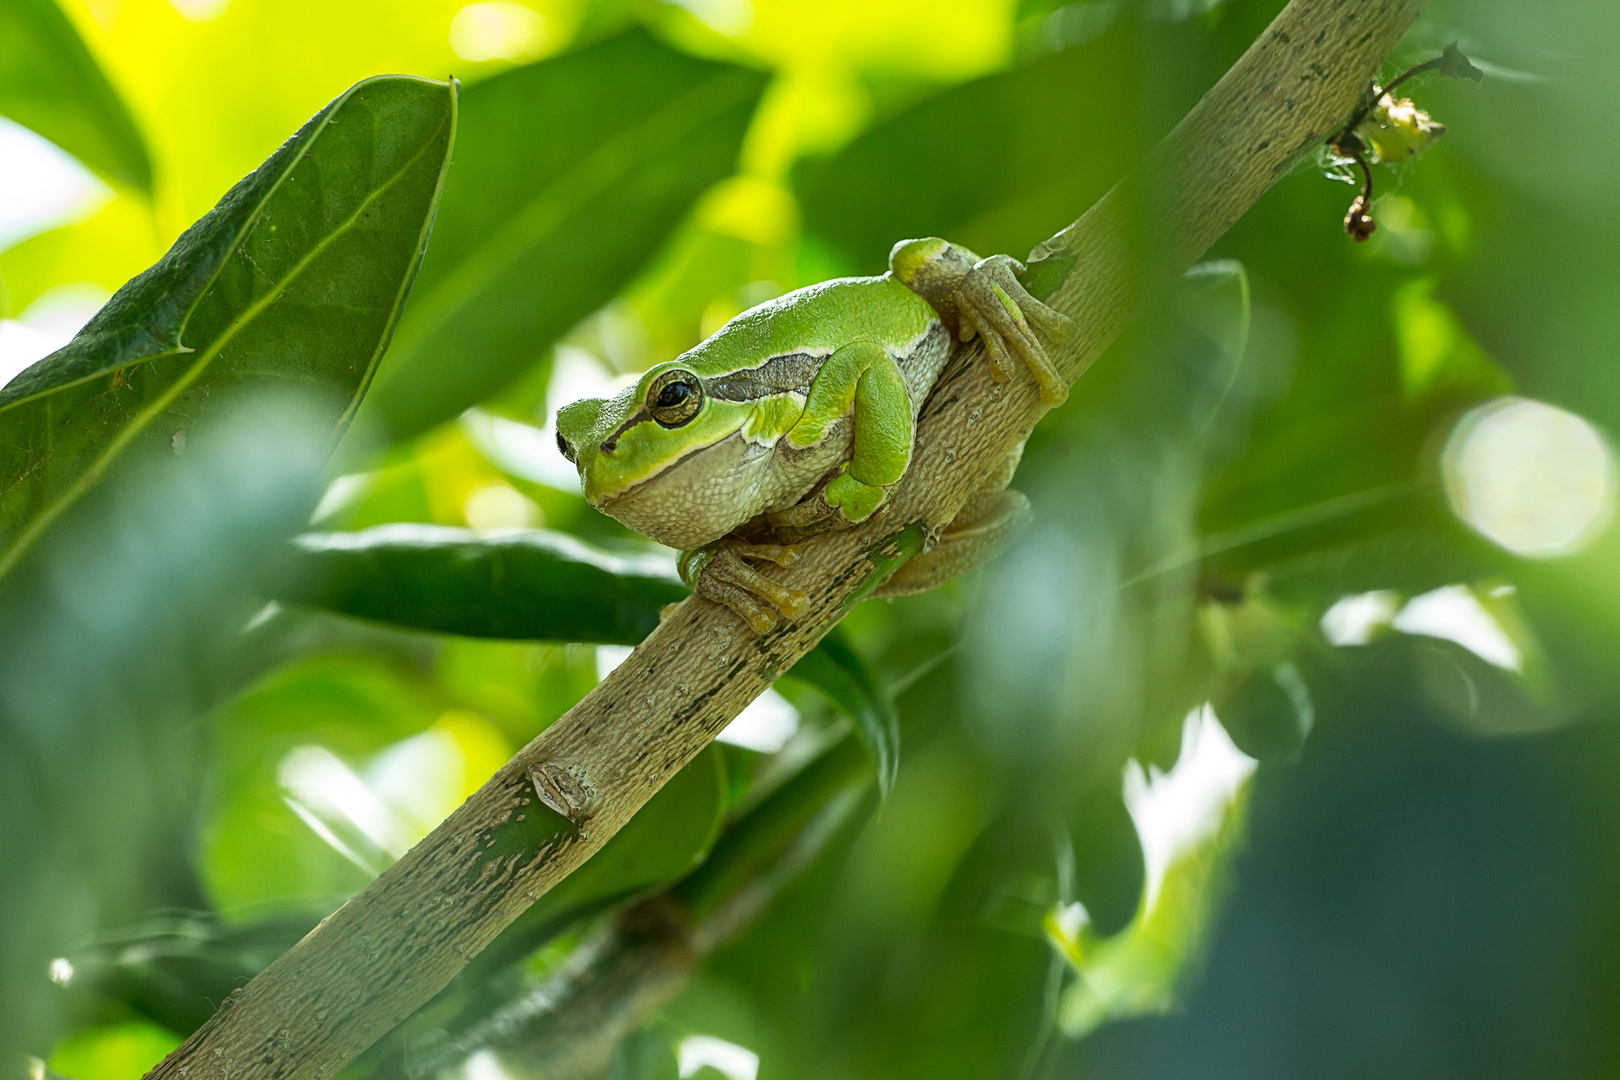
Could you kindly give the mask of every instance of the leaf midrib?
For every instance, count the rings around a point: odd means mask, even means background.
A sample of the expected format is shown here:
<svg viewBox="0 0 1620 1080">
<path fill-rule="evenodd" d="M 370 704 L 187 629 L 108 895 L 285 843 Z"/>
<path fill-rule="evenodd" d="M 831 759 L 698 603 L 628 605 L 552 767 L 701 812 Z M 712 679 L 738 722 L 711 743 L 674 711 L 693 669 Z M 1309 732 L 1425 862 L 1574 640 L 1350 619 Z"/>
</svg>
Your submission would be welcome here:
<svg viewBox="0 0 1620 1080">
<path fill-rule="evenodd" d="M 306 148 L 315 143 L 329 125 L 332 118 L 364 83 L 351 88 L 324 109 L 319 118 L 319 122 L 299 146 L 289 165 L 267 190 L 225 247 L 226 253 L 185 311 L 177 326 L 173 346 L 156 353 L 147 354 L 101 368 L 71 381 L 50 386 L 33 394 L 0 404 L 0 413 L 76 387 L 122 370 L 195 351 L 182 344 L 183 337 L 197 308 L 212 289 L 246 236 L 252 231 L 266 207 L 286 182 L 306 155 Z M 0 561 L 0 577 L 10 568 Z"/>
<path fill-rule="evenodd" d="M 302 272 L 334 242 L 352 229 L 368 206 L 398 183 L 428 150 L 432 142 L 426 143 L 383 183 L 372 190 L 340 224 L 320 239 L 272 288 L 268 288 L 205 349 L 195 353 L 197 359 L 163 393 L 124 427 L 92 465 L 86 468 L 72 485 L 35 517 L 0 558 L 0 579 L 7 575 L 36 540 L 56 519 L 94 484 L 128 444 L 187 390 L 243 328 L 250 324 L 283 294 Z M 290 167 L 248 219 L 248 224 L 237 236 L 238 241 L 247 234 L 291 171 Z M 187 314 L 182 329 L 232 258 L 224 259 Z M 337 110 L 333 109 L 305 145 L 313 144 Z M 294 167 L 303 156 L 302 152 L 294 161 Z"/>
</svg>

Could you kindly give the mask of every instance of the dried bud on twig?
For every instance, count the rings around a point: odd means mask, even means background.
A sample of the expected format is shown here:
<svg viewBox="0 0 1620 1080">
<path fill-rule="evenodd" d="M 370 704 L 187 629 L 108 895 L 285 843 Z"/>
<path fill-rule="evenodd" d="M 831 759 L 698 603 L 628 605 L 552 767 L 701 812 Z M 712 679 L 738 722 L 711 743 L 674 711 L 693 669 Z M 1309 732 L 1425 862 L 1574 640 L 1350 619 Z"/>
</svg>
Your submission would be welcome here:
<svg viewBox="0 0 1620 1080">
<path fill-rule="evenodd" d="M 1378 227 L 1368 211 L 1368 201 L 1366 195 L 1358 195 L 1351 205 L 1344 221 L 1344 228 L 1347 234 L 1359 243 L 1367 241 Z"/>
</svg>

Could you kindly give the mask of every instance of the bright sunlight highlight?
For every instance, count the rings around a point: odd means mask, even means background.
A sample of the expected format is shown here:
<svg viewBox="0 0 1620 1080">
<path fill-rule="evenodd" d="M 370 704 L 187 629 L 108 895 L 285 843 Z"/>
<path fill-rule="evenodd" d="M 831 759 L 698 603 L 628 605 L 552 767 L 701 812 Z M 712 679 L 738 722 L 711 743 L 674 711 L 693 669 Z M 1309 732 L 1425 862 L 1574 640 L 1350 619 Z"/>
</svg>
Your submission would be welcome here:
<svg viewBox="0 0 1620 1080">
<path fill-rule="evenodd" d="M 108 188 L 71 156 L 41 136 L 7 119 L 0 118 L 0 191 L 0 251 L 34 235 L 84 217 L 111 198 Z"/>
<path fill-rule="evenodd" d="M 1152 911 L 1166 873 L 1176 859 L 1216 833 L 1230 804 L 1258 764 L 1235 746 L 1207 704 L 1189 714 L 1185 722 L 1179 759 L 1167 774 L 1151 766 L 1147 771 L 1134 759 L 1127 763 L 1124 778 L 1124 799 L 1139 834 L 1145 862 L 1146 880 L 1144 910 Z"/>
<path fill-rule="evenodd" d="M 694 1077 L 704 1066 L 711 1068 L 730 1080 L 756 1080 L 760 1058 L 754 1052 L 733 1043 L 709 1035 L 693 1035 L 679 1042 L 677 1054 L 680 1078 Z"/>
<path fill-rule="evenodd" d="M 469 61 L 501 59 L 515 61 L 534 59 L 541 55 L 547 40 L 546 20 L 539 12 L 510 0 L 494 0 L 494 2 L 476 3 L 461 8 L 452 19 L 449 34 L 450 45 L 457 55 Z"/>
<path fill-rule="evenodd" d="M 1465 415 L 1449 439 L 1442 462 L 1447 491 L 1454 511 L 1474 529 L 1506 549 L 1528 557 L 1550 557 L 1575 553 L 1589 544 L 1611 519 L 1615 495 L 1615 464 L 1611 451 L 1600 434 L 1583 418 L 1545 403 L 1508 396 Z"/>
</svg>

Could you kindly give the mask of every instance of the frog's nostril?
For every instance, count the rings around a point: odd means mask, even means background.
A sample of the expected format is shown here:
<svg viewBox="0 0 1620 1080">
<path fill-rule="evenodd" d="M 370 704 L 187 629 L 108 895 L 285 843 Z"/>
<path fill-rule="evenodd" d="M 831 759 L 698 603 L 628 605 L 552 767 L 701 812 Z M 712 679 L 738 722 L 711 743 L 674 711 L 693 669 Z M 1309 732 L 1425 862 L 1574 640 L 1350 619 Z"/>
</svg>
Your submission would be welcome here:
<svg viewBox="0 0 1620 1080">
<path fill-rule="evenodd" d="M 616 448 L 617 438 L 614 437 L 602 442 L 599 447 L 601 453 L 611 455 Z"/>
</svg>

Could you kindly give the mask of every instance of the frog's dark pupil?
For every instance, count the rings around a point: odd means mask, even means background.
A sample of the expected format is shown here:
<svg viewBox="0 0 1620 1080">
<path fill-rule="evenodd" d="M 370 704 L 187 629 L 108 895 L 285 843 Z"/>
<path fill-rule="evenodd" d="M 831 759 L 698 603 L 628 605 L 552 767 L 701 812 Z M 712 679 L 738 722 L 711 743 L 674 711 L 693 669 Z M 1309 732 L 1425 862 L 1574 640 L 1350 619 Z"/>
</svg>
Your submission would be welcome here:
<svg viewBox="0 0 1620 1080">
<path fill-rule="evenodd" d="M 657 402 L 660 407 L 669 408 L 679 405 L 687 399 L 691 392 L 691 387 L 686 382 L 672 382 L 661 389 Z"/>
<path fill-rule="evenodd" d="M 565 436 L 559 430 L 557 433 L 557 444 L 562 456 L 571 462 L 575 460 L 572 450 Z"/>
</svg>

